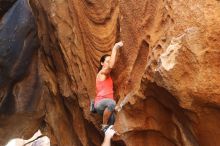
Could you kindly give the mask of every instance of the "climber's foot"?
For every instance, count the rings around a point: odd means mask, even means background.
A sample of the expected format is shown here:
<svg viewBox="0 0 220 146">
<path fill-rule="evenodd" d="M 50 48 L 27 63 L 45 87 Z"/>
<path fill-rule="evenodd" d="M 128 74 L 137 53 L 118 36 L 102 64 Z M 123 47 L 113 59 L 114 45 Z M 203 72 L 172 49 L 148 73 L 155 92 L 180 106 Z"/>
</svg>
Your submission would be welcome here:
<svg viewBox="0 0 220 146">
<path fill-rule="evenodd" d="M 101 125 L 101 130 L 105 133 L 107 129 L 108 129 L 110 125 L 104 124 Z"/>
</svg>

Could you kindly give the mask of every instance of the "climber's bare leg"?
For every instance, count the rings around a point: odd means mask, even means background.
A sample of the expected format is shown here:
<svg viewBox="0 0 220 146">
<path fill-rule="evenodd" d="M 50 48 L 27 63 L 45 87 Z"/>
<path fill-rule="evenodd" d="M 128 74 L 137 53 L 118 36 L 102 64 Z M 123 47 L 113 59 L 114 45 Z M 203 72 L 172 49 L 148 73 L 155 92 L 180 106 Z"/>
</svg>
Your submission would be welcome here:
<svg viewBox="0 0 220 146">
<path fill-rule="evenodd" d="M 103 124 L 107 125 L 107 123 L 112 113 L 112 112 L 107 109 L 109 108 L 105 108 L 104 112 L 103 113 Z"/>
</svg>

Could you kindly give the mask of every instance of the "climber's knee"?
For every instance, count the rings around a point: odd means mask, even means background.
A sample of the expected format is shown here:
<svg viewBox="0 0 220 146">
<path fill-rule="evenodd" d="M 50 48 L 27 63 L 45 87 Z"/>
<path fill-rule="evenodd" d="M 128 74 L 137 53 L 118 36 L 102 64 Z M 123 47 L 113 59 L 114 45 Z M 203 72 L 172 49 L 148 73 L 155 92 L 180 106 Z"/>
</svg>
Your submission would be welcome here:
<svg viewBox="0 0 220 146">
<path fill-rule="evenodd" d="M 115 110 L 114 109 L 116 104 L 114 100 L 112 99 L 106 98 L 104 99 L 103 99 L 97 103 L 97 104 L 95 108 L 98 114 L 103 114 L 104 110 L 106 109 L 111 112 Z"/>
<path fill-rule="evenodd" d="M 106 109 L 107 107 L 108 111 L 113 112 L 115 108 L 116 104 L 114 100 L 110 100 L 108 103 Z"/>
</svg>

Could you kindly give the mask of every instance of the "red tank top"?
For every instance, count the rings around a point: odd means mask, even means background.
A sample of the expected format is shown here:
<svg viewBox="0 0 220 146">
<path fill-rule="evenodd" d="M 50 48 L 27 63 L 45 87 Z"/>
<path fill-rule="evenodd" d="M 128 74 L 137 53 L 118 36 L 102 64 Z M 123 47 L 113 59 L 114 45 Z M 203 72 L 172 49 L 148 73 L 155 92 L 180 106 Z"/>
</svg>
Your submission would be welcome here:
<svg viewBox="0 0 220 146">
<path fill-rule="evenodd" d="M 98 81 L 100 80 L 96 79 L 96 93 L 95 104 L 97 104 L 100 100 L 105 98 L 109 98 L 114 100 L 113 91 L 113 82 L 111 77 L 108 77 L 107 79 L 103 81 Z"/>
</svg>

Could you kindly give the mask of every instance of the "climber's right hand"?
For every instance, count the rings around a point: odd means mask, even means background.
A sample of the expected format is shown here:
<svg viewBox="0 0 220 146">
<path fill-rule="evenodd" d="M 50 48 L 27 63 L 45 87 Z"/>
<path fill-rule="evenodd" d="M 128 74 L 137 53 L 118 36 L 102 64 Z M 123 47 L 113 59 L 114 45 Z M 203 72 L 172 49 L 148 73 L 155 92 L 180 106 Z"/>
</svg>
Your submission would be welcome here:
<svg viewBox="0 0 220 146">
<path fill-rule="evenodd" d="M 116 42 L 115 46 L 117 49 L 123 46 L 123 42 L 121 41 L 117 43 Z"/>
</svg>

